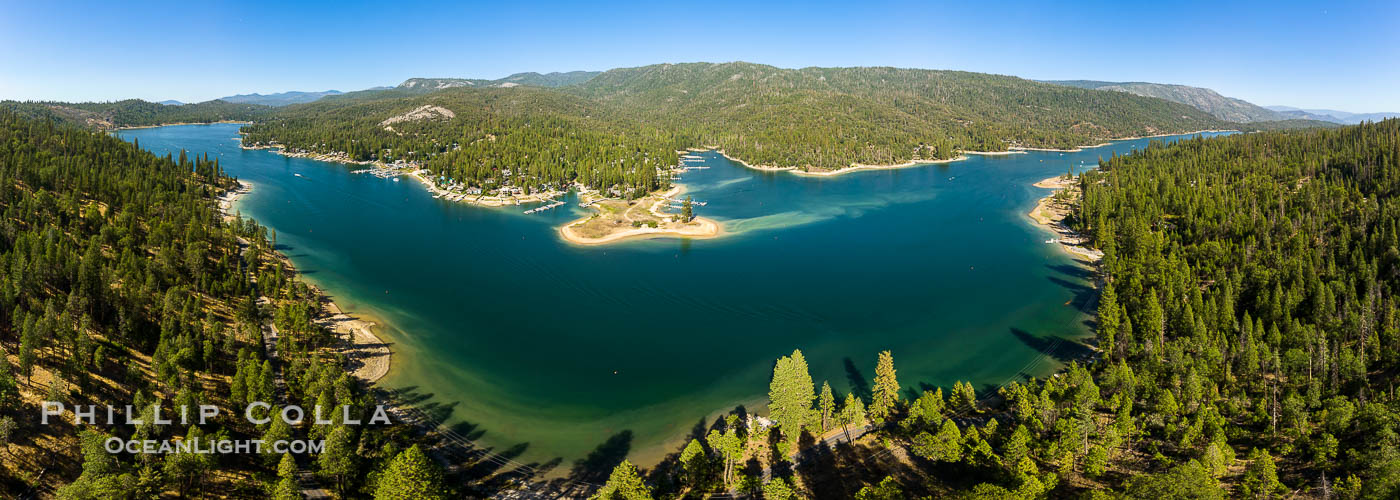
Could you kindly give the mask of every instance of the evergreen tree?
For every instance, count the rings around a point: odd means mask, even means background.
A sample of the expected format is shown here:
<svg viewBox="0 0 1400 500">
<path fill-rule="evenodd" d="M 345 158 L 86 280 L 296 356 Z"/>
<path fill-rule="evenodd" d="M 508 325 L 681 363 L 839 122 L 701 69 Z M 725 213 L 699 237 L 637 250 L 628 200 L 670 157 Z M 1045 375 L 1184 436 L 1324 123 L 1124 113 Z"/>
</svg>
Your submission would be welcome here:
<svg viewBox="0 0 1400 500">
<path fill-rule="evenodd" d="M 866 417 L 866 410 L 862 401 L 853 393 L 848 393 L 840 414 L 839 421 L 847 438 L 848 442 L 853 442 L 849 430 L 850 426 L 859 424 L 864 422 Z"/>
<path fill-rule="evenodd" d="M 449 498 L 440 468 L 434 463 L 419 449 L 418 445 L 414 445 L 395 457 L 380 477 L 375 492 L 375 500 L 429 500 Z"/>
<path fill-rule="evenodd" d="M 895 411 L 898 404 L 899 394 L 899 385 L 897 381 L 891 352 L 887 350 L 879 353 L 872 393 L 872 401 L 870 407 L 870 417 L 877 422 L 883 422 Z"/>
<path fill-rule="evenodd" d="M 1277 477 L 1276 466 L 1274 459 L 1266 450 L 1255 448 L 1248 457 L 1249 464 L 1246 468 L 1244 477 L 1240 485 L 1240 491 L 1243 497 L 1260 499 L 1277 498 L 1286 490 Z"/>
<path fill-rule="evenodd" d="M 679 458 L 681 465 L 685 472 L 688 485 L 692 488 L 700 489 L 706 484 L 710 471 L 710 464 L 703 447 L 697 439 L 692 439 L 683 450 Z"/>
<path fill-rule="evenodd" d="M 820 413 L 821 424 L 821 429 L 824 433 L 832 427 L 835 414 L 836 402 L 832 391 L 829 384 L 824 380 L 818 400 L 818 406 Z"/>
<path fill-rule="evenodd" d="M 605 485 L 591 498 L 598 500 L 648 500 L 652 498 L 651 489 L 643 482 L 637 469 L 630 461 L 624 460 L 615 467 Z"/>
<path fill-rule="evenodd" d="M 812 420 L 812 405 L 815 397 L 813 381 L 809 373 L 807 364 L 800 350 L 794 350 L 791 356 L 786 356 L 778 360 L 775 366 L 769 392 L 769 409 L 770 417 L 786 437 L 795 442 L 805 425 Z"/>
</svg>

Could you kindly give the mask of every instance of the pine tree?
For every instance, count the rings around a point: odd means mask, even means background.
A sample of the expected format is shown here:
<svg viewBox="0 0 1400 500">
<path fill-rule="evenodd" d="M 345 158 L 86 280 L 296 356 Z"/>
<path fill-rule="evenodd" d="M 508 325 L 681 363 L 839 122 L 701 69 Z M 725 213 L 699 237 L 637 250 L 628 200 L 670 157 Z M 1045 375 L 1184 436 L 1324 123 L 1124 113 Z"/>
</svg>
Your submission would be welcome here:
<svg viewBox="0 0 1400 500">
<path fill-rule="evenodd" d="M 795 441 L 811 418 L 813 401 L 815 397 L 814 386 L 804 358 L 800 350 L 794 350 L 793 354 L 779 359 L 775 366 L 769 392 L 769 409 L 770 417 L 777 425 L 779 430 L 789 439 Z"/>
<path fill-rule="evenodd" d="M 829 384 L 824 381 L 822 387 L 818 400 L 818 405 L 821 417 L 821 428 L 824 433 L 831 428 L 834 415 L 836 402 L 832 391 Z"/>
<path fill-rule="evenodd" d="M 1109 283 L 1104 286 L 1100 299 L 1096 317 L 1097 327 L 1096 331 L 1102 356 L 1106 360 L 1113 360 L 1116 352 L 1115 345 L 1115 340 L 1120 324 L 1120 308 L 1118 304 L 1113 284 Z"/>
<path fill-rule="evenodd" d="M 303 497 L 299 486 L 296 480 L 296 475 L 297 467 L 295 461 L 290 454 L 284 453 L 281 458 L 277 469 L 279 478 L 274 487 L 272 496 L 274 500 L 301 500 Z"/>
<path fill-rule="evenodd" d="M 887 350 L 879 354 L 872 393 L 872 401 L 870 407 L 870 417 L 877 422 L 882 422 L 892 415 L 898 405 L 899 393 L 899 385 L 897 381 L 891 352 Z"/>
<path fill-rule="evenodd" d="M 866 410 L 864 405 L 860 398 L 853 393 L 849 393 L 842 408 L 839 420 L 842 426 L 843 431 L 846 435 L 848 442 L 853 442 L 849 432 L 849 426 L 864 422 L 866 417 Z"/>
<path fill-rule="evenodd" d="M 762 490 L 764 500 L 795 500 L 799 498 L 792 486 L 787 478 L 779 477 L 774 477 L 764 484 Z"/>
<path fill-rule="evenodd" d="M 683 450 L 679 458 L 682 467 L 685 472 L 688 485 L 692 488 L 700 488 L 705 484 L 710 468 L 710 464 L 703 447 L 697 439 L 692 439 Z"/>
<path fill-rule="evenodd" d="M 393 459 L 379 479 L 375 492 L 375 500 L 435 500 L 448 498 L 441 469 L 426 456 L 416 444 L 400 453 Z"/>
<path fill-rule="evenodd" d="M 1277 498 L 1279 493 L 1286 490 L 1278 479 L 1274 460 L 1267 450 L 1256 448 L 1251 453 L 1248 459 L 1250 463 L 1246 468 L 1244 477 L 1240 484 L 1241 493 L 1243 497 L 1266 499 L 1271 498 Z"/>
<path fill-rule="evenodd" d="M 321 474 L 333 478 L 336 491 L 344 497 L 351 478 L 357 473 L 359 456 L 356 450 L 357 446 L 356 433 L 353 427 L 341 424 L 334 427 L 325 441 L 325 450 L 316 458 Z"/>
<path fill-rule="evenodd" d="M 630 461 L 624 460 L 613 469 L 606 484 L 591 498 L 597 500 L 650 500 L 652 496 L 651 489 L 643 482 L 637 469 Z"/>
</svg>

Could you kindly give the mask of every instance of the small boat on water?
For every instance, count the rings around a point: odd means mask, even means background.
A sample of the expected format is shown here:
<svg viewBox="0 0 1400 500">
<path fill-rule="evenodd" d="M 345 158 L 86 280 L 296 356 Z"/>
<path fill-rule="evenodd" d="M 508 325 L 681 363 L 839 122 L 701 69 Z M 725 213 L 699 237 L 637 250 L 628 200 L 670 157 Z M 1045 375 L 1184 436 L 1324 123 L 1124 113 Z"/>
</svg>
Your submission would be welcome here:
<svg viewBox="0 0 1400 500">
<path fill-rule="evenodd" d="M 400 180 L 399 178 L 396 177 L 392 179 L 394 182 L 399 182 Z"/>
<path fill-rule="evenodd" d="M 298 177 L 302 177 L 303 176 L 299 173 L 294 173 L 294 176 Z"/>
</svg>

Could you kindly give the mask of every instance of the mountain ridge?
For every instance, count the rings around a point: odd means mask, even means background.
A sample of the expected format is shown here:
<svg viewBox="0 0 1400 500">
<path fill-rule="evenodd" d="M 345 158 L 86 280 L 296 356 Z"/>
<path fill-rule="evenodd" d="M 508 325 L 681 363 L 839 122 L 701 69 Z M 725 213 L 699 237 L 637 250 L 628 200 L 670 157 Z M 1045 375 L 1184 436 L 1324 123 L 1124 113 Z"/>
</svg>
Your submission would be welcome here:
<svg viewBox="0 0 1400 500">
<path fill-rule="evenodd" d="M 277 107 L 300 103 L 313 102 L 327 96 L 344 94 L 337 90 L 327 90 L 325 91 L 290 91 L 267 94 L 253 93 L 221 97 L 216 100 L 239 104 L 254 104 Z"/>
<path fill-rule="evenodd" d="M 394 88 L 418 91 L 429 91 L 463 87 L 486 88 L 507 88 L 517 86 L 529 86 L 554 88 L 580 84 L 602 73 L 595 71 L 570 71 L 568 72 L 552 72 L 548 73 L 526 72 L 516 73 L 496 80 L 469 78 L 435 78 L 421 77 L 409 78 Z"/>
<path fill-rule="evenodd" d="M 1285 120 L 1289 117 L 1241 99 L 1224 96 L 1211 89 L 1177 84 L 1166 84 L 1146 82 L 1117 82 L 1086 80 L 1046 80 L 1047 83 L 1097 90 L 1124 92 L 1142 96 L 1159 98 L 1188 105 L 1226 121 L 1241 123 Z"/>
</svg>

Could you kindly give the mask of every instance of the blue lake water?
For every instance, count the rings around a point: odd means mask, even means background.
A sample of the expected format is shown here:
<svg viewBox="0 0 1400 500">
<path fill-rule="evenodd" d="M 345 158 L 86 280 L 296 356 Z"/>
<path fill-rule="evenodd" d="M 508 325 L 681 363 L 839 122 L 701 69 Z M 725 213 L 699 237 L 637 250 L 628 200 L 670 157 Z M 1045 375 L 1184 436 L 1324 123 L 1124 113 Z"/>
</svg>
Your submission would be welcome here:
<svg viewBox="0 0 1400 500">
<path fill-rule="evenodd" d="M 694 198 L 708 203 L 695 213 L 723 222 L 727 236 L 706 240 L 642 240 L 597 247 L 577 247 L 558 238 L 557 226 L 590 213 L 573 203 L 541 214 L 523 215 L 523 207 L 482 208 L 433 198 L 418 182 L 352 174 L 353 167 L 238 148 L 236 124 L 217 124 L 126 130 L 116 134 L 158 153 L 186 151 L 218 157 L 226 172 L 256 185 L 235 207 L 276 232 L 277 241 L 307 279 L 327 290 L 342 308 L 380 323 L 377 333 L 394 344 L 393 370 L 380 384 L 412 392 L 485 445 L 529 463 L 572 463 L 611 438 L 644 465 L 679 447 L 678 440 L 702 419 L 741 405 L 761 412 L 774 359 L 802 348 L 816 381 L 829 380 L 839 394 L 870 381 L 878 351 L 892 350 L 901 384 L 908 390 L 971 381 L 979 390 L 1056 369 L 1072 349 L 1043 352 L 1057 340 L 1089 335 L 1083 307 L 1093 294 L 1085 272 L 1025 215 L 1048 190 L 1032 187 L 1036 180 L 1095 165 L 1098 158 L 1147 146 L 1148 139 L 1124 141 L 1075 153 L 1042 152 L 980 157 L 944 164 L 816 178 L 746 169 L 711 152 L 680 178 Z"/>
</svg>

